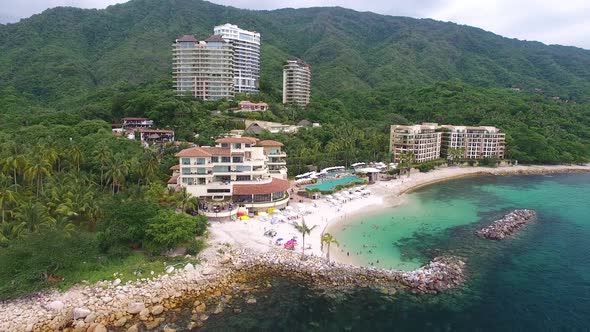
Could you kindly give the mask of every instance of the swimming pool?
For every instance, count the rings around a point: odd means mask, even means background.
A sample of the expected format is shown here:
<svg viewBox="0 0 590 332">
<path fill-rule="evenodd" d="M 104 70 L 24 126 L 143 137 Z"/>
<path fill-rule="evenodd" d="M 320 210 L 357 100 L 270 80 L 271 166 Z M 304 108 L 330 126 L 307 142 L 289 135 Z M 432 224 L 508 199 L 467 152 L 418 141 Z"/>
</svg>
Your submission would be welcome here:
<svg viewBox="0 0 590 332">
<path fill-rule="evenodd" d="M 346 185 L 352 183 L 357 183 L 361 184 L 364 183 L 364 180 L 356 176 L 345 176 L 340 178 L 320 179 L 318 183 L 311 185 L 307 186 L 306 189 L 311 190 L 330 191 L 334 190 L 337 186 L 342 185 Z"/>
</svg>

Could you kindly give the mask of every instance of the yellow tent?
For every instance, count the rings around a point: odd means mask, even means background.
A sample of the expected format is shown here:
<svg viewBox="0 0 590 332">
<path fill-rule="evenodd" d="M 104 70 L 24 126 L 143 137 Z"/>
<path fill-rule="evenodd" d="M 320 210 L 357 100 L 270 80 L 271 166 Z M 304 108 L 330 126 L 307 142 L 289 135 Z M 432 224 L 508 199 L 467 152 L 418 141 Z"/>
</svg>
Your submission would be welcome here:
<svg viewBox="0 0 590 332">
<path fill-rule="evenodd" d="M 238 217 L 241 219 L 239 220 L 250 220 L 250 217 L 245 215 L 243 216 Z"/>
<path fill-rule="evenodd" d="M 267 213 L 271 214 L 275 212 L 275 208 L 268 208 L 267 211 Z"/>
</svg>

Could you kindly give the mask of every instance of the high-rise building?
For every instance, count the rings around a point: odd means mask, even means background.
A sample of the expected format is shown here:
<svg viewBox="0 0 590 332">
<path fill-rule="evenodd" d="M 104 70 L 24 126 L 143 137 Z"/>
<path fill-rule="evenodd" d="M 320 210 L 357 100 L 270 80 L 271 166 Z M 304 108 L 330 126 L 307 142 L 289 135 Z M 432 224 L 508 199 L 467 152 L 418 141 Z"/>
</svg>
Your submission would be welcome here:
<svg viewBox="0 0 590 332">
<path fill-rule="evenodd" d="M 505 134 L 500 132 L 500 129 L 489 126 L 481 126 L 477 127 L 448 125 L 439 125 L 436 123 L 422 123 L 424 124 L 411 126 L 395 125 L 391 126 L 390 149 L 395 162 L 399 162 L 402 154 L 408 152 L 413 152 L 416 163 L 442 158 L 448 158 L 451 149 L 463 150 L 463 158 L 468 159 L 495 158 L 503 159 L 505 148 Z"/>
<path fill-rule="evenodd" d="M 414 161 L 418 163 L 433 160 L 440 158 L 441 140 L 441 133 L 436 131 L 437 124 L 423 123 L 425 124 L 408 126 L 400 125 L 391 125 L 390 151 L 394 159 L 394 162 L 399 163 L 403 154 L 411 152 L 414 154 Z"/>
<path fill-rule="evenodd" d="M 215 100 L 234 97 L 233 74 L 233 50 L 230 43 L 218 35 L 214 35 L 203 41 L 198 41 L 193 35 L 186 35 L 181 38 L 176 40 L 173 46 L 173 65 L 174 87 L 180 96 L 189 93 L 195 97 L 205 100 Z"/>
<path fill-rule="evenodd" d="M 294 104 L 302 106 L 309 104 L 310 98 L 311 70 L 310 65 L 299 59 L 288 60 L 283 68 L 283 104 Z"/>
<path fill-rule="evenodd" d="M 442 133 L 442 142 L 441 157 L 447 157 L 450 149 L 463 149 L 463 158 L 468 159 L 493 158 L 504 159 L 505 134 L 500 132 L 499 128 L 487 126 L 464 126 L 444 125 L 439 127 Z"/>
<path fill-rule="evenodd" d="M 260 53 L 261 37 L 260 33 L 240 29 L 237 25 L 227 24 L 214 27 L 214 34 L 219 35 L 231 43 L 234 51 L 233 65 L 234 73 L 234 89 L 236 93 L 257 93 L 259 90 L 260 64 Z"/>
</svg>

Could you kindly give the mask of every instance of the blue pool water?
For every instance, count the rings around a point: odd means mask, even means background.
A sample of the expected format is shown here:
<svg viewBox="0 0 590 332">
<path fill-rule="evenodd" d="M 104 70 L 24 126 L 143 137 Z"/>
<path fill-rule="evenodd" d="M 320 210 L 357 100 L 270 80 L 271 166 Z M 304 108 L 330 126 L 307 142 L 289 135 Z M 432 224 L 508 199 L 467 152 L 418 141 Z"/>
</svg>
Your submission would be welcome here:
<svg viewBox="0 0 590 332">
<path fill-rule="evenodd" d="M 360 184 L 364 182 L 362 179 L 356 176 L 344 176 L 346 177 L 327 179 L 319 179 L 319 183 L 305 187 L 310 190 L 314 190 L 318 189 L 321 191 L 330 191 L 335 189 L 339 185 L 345 185 L 351 183 L 358 183 Z"/>
</svg>

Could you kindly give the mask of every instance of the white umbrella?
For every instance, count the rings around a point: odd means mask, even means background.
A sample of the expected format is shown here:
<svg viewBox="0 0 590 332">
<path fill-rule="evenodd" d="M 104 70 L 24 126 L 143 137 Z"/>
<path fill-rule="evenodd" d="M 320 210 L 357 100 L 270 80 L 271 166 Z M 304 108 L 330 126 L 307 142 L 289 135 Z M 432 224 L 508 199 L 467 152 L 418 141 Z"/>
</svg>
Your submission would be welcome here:
<svg viewBox="0 0 590 332">
<path fill-rule="evenodd" d="M 285 209 L 286 210 L 290 211 L 294 209 L 293 208 L 292 206 L 286 206 Z"/>
<path fill-rule="evenodd" d="M 268 213 L 266 212 L 259 212 L 258 215 L 260 216 L 264 216 L 262 217 L 267 216 L 268 216 Z"/>
</svg>

